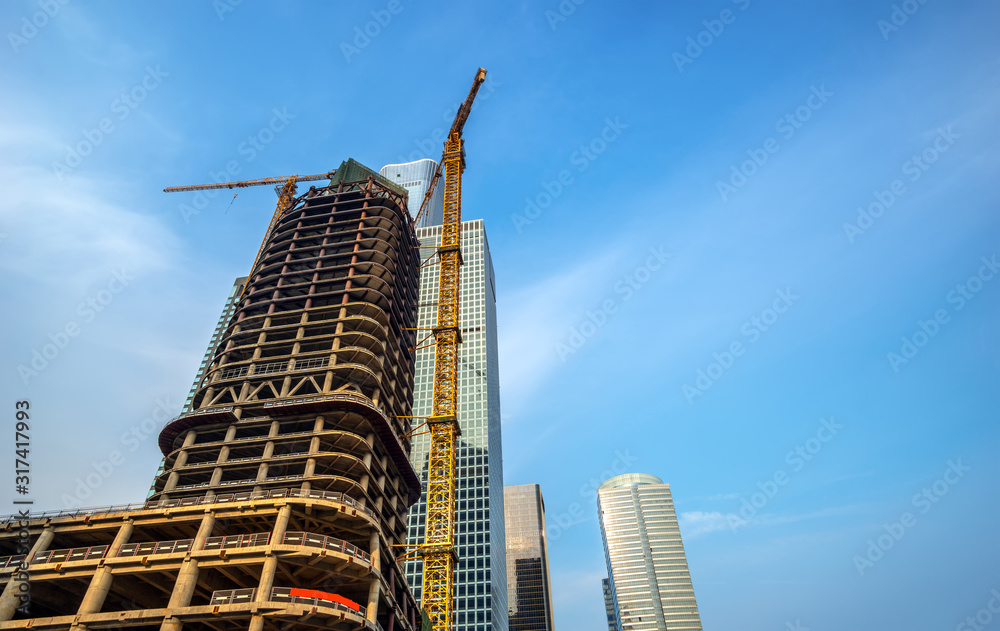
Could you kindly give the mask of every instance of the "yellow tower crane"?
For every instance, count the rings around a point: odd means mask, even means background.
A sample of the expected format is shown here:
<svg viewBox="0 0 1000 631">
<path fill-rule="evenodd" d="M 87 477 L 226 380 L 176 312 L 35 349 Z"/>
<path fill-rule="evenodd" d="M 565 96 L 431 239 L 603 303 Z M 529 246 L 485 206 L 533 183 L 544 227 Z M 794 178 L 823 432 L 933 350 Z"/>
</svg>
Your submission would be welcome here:
<svg viewBox="0 0 1000 631">
<path fill-rule="evenodd" d="M 436 348 L 432 416 L 427 419 L 430 439 L 425 536 L 416 553 L 423 558 L 422 607 L 426 610 L 435 631 L 450 631 L 453 624 L 453 580 L 457 558 L 455 539 L 456 442 L 460 432 L 457 415 L 458 346 L 461 340 L 459 325 L 459 298 L 461 254 L 461 180 L 465 165 L 462 132 L 478 90 L 485 80 L 486 70 L 479 68 L 469 95 L 458 111 L 445 143 L 442 159 L 429 186 L 417 216 L 417 221 L 425 212 L 443 167 L 444 171 L 444 207 L 441 243 L 437 250 L 440 266 L 437 323 L 433 330 Z"/>
<path fill-rule="evenodd" d="M 231 189 L 274 184 L 281 185 L 277 205 L 251 268 L 250 274 L 251 276 L 259 260 L 268 236 L 275 225 L 282 215 L 292 207 L 298 181 L 312 181 L 332 178 L 336 172 L 335 170 L 327 173 L 301 176 L 297 175 L 271 177 L 240 181 L 175 187 L 169 187 L 162 190 L 167 193 L 206 190 L 227 188 Z M 243 293 L 247 289 L 248 281 L 244 286 Z"/>
<path fill-rule="evenodd" d="M 442 159 L 435 172 L 414 222 L 418 221 L 426 211 L 443 169 L 445 182 L 443 223 L 441 243 L 437 249 L 440 271 L 437 323 L 433 330 L 436 348 L 432 416 L 427 418 L 430 445 L 425 538 L 415 552 L 424 560 L 422 602 L 435 631 L 451 631 L 453 623 L 453 581 L 457 557 L 454 534 L 456 471 L 456 443 L 460 430 L 457 418 L 458 345 L 462 342 L 459 327 L 459 298 L 461 255 L 461 180 L 465 165 L 462 133 L 480 86 L 485 82 L 486 70 L 479 68 L 468 96 L 457 112 L 445 143 Z M 268 235 L 282 215 L 293 206 L 296 182 L 333 178 L 335 170 L 324 174 L 274 177 L 243 181 L 165 188 L 164 193 L 282 184 L 277 205 L 250 272 L 256 267 Z"/>
</svg>

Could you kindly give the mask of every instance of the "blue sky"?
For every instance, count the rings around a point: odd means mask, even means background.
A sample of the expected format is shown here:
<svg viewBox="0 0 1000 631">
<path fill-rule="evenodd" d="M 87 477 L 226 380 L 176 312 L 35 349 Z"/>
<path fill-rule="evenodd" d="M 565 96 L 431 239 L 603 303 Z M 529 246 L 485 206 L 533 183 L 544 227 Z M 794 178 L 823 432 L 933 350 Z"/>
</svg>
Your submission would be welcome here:
<svg viewBox="0 0 1000 631">
<path fill-rule="evenodd" d="M 505 483 L 540 483 L 546 500 L 558 627 L 601 631 L 603 558 L 592 490 L 603 477 L 625 470 L 657 474 L 672 486 L 705 629 L 951 629 L 980 612 L 1000 585 L 996 461 L 1000 354 L 997 187 L 1000 93 L 999 5 L 991 2 L 762 2 L 578 3 L 229 3 L 214 3 L 51 3 L 9 1 L 0 5 L 0 185 L 0 282 L 3 288 L 2 405 L 29 398 L 33 407 L 33 494 L 39 507 L 136 501 L 143 498 L 159 459 L 154 432 L 181 404 L 233 278 L 247 272 L 274 205 L 274 192 L 264 187 L 206 198 L 160 193 L 163 187 L 206 182 L 229 168 L 234 178 L 325 172 L 350 156 L 374 168 L 403 159 L 439 156 L 441 134 L 479 65 L 490 73 L 466 130 L 465 218 L 485 218 L 498 282 Z M 62 346 L 36 373 L 23 372 L 48 343 Z M 77 481 L 109 471 L 90 489 Z"/>
</svg>

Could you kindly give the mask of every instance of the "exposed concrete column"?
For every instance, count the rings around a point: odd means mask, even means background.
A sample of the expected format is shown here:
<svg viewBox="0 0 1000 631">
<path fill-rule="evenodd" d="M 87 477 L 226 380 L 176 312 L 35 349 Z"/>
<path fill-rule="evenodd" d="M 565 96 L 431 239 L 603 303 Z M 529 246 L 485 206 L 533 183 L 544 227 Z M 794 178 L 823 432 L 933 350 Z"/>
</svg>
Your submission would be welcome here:
<svg viewBox="0 0 1000 631">
<path fill-rule="evenodd" d="M 261 573 L 261 577 L 255 599 L 257 603 L 266 602 L 270 595 L 277 566 L 277 557 L 272 551 L 266 558 Z M 276 545 L 282 540 L 290 518 L 291 508 L 290 504 L 285 504 L 279 510 L 270 538 L 271 545 Z M 263 616 L 259 614 L 253 614 L 247 631 L 263 631 Z"/>
<path fill-rule="evenodd" d="M 237 428 L 235 424 L 232 424 L 228 426 L 226 434 L 224 440 L 226 442 L 232 442 L 235 438 Z"/>
<path fill-rule="evenodd" d="M 228 459 L 230 451 L 230 447 L 225 445 L 221 447 L 217 460 L 217 464 L 221 464 L 225 463 Z"/>
<path fill-rule="evenodd" d="M 210 486 L 216 486 L 221 482 L 221 478 L 224 470 L 220 467 L 215 467 L 212 474 L 210 481 Z"/>
<path fill-rule="evenodd" d="M 274 420 L 271 424 L 269 432 L 268 437 L 276 437 L 279 433 L 280 427 L 280 423 L 278 420 Z"/>
<path fill-rule="evenodd" d="M 362 462 L 366 470 L 362 475 L 359 484 L 366 493 L 368 491 L 370 478 L 368 471 L 370 471 L 372 463 L 372 452 L 375 438 L 374 433 L 369 433 L 364 439 L 371 449 L 362 456 Z M 363 501 L 365 498 L 357 498 Z"/>
<path fill-rule="evenodd" d="M 179 478 L 179 474 L 178 469 L 186 465 L 188 457 L 188 452 L 186 449 L 182 449 L 179 453 L 172 467 L 163 491 L 164 493 L 173 491 L 177 485 Z"/>
<path fill-rule="evenodd" d="M 176 488 L 179 477 L 179 473 L 173 470 L 168 477 L 168 479 L 163 490 L 163 493 L 168 493 L 172 491 Z"/>
<path fill-rule="evenodd" d="M 277 545 L 286 532 L 288 523 L 290 519 L 291 508 L 291 504 L 285 504 L 279 509 L 274 526 L 272 529 L 270 541 L 272 545 Z"/>
<path fill-rule="evenodd" d="M 370 621 L 374 623 L 376 622 L 378 610 L 378 603 L 381 590 L 380 582 L 379 578 L 373 576 L 369 584 L 368 601 L 366 611 L 366 618 Z"/>
<path fill-rule="evenodd" d="M 255 602 L 265 602 L 270 594 L 277 566 L 277 557 L 273 552 L 269 552 L 263 566 Z M 270 545 L 277 545 L 281 542 L 286 531 L 290 516 L 291 505 L 285 504 L 280 508 L 270 535 Z"/>
<path fill-rule="evenodd" d="M 370 535 L 369 551 L 372 565 L 375 570 L 380 571 L 381 567 L 380 556 L 380 545 L 379 534 L 377 530 L 373 528 Z"/>
<path fill-rule="evenodd" d="M 197 584 L 199 572 L 198 560 L 192 557 L 189 552 L 179 572 L 172 591 L 167 610 L 171 610 L 189 606 Z M 206 539 L 211 535 L 216 519 L 214 513 L 208 510 L 203 518 L 193 544 L 192 551 L 203 549 Z M 184 624 L 178 619 L 172 616 L 165 619 L 161 626 L 161 631 L 180 631 Z"/>
<path fill-rule="evenodd" d="M 268 441 L 265 445 L 262 457 L 265 459 L 271 458 L 273 456 L 275 443 L 272 441 Z"/>
<path fill-rule="evenodd" d="M 268 463 L 260 463 L 256 478 L 256 482 L 262 482 L 266 480 L 268 471 Z"/>
<path fill-rule="evenodd" d="M 313 436 L 310 441 L 308 454 L 314 454 L 319 452 L 321 440 L 319 436 Z M 315 473 L 315 459 L 308 459 L 303 477 L 307 478 Z M 317 433 L 324 431 L 324 423 L 325 419 L 322 415 L 318 415 L 315 420 L 313 431 Z M 301 486 L 301 491 L 305 492 L 311 490 L 311 482 L 305 479 Z M 332 373 L 327 371 L 327 380 L 330 380 Z M 328 390 L 328 385 L 324 387 Z"/>
<path fill-rule="evenodd" d="M 188 431 L 181 447 L 185 449 L 191 447 L 195 442 L 197 435 L 197 431 L 193 429 Z"/>
<path fill-rule="evenodd" d="M 22 572 L 18 571 L 12 574 L 0 597 L 0 621 L 7 621 L 11 619 L 20 603 L 19 585 L 28 581 L 18 579 L 26 579 L 28 575 L 21 576 Z M 54 536 L 54 528 L 46 525 L 24 559 L 30 564 L 30 560 L 36 553 L 47 550 Z"/>
<path fill-rule="evenodd" d="M 317 434 L 325 430 L 324 423 L 325 419 L 322 415 L 318 415 L 315 420 L 313 432 Z M 318 452 L 320 447 L 320 436 L 313 436 L 310 442 L 309 452 L 310 454 Z"/>
<path fill-rule="evenodd" d="M 102 563 L 96 570 L 76 615 L 83 615 L 100 612 L 111 586 L 113 577 L 111 569 Z M 128 542 L 134 527 L 133 521 L 129 519 L 123 523 L 110 547 L 111 552 L 116 554 L 121 547 Z"/>
<path fill-rule="evenodd" d="M 196 550 L 203 549 L 205 542 L 211 535 L 215 525 L 216 519 L 215 515 L 212 509 L 208 509 L 200 525 L 191 550 Z"/>
</svg>

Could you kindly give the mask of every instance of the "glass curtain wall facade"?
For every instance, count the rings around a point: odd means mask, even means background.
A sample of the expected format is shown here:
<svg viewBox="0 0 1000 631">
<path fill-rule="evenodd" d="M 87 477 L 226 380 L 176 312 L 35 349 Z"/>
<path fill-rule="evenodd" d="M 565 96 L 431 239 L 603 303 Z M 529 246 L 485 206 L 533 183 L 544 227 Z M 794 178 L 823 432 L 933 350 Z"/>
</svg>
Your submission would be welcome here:
<svg viewBox="0 0 1000 631">
<path fill-rule="evenodd" d="M 621 631 L 701 631 L 702 627 L 669 485 L 653 475 L 633 473 L 613 477 L 598 487 L 598 510 L 611 588 L 611 595 L 618 624 Z"/>
<path fill-rule="evenodd" d="M 614 606 L 611 585 L 609 579 L 602 579 L 602 588 L 606 612 L 607 623 L 609 631 L 618 631 L 618 624 Z"/>
<path fill-rule="evenodd" d="M 191 411 L 193 400 L 198 388 L 211 366 L 218 343 L 229 324 L 236 310 L 244 286 L 248 277 L 240 277 L 235 280 L 227 298 L 216 326 L 211 337 L 188 394 L 181 412 L 183 414 Z M 161 461 L 155 477 L 163 473 L 165 465 L 165 456 Z M 155 478 L 147 495 L 147 499 L 155 493 Z"/>
<path fill-rule="evenodd" d="M 454 585 L 455 631 L 508 631 L 508 618 L 497 335 L 494 274 L 483 220 L 463 221 L 461 249 L 464 263 L 461 268 L 459 323 L 463 342 L 459 347 L 459 424 L 462 431 L 458 441 L 456 500 L 456 540 L 459 558 Z M 411 459 L 425 491 L 408 515 L 408 541 L 415 546 L 424 540 L 429 436 L 418 432 L 413 438 Z M 425 340 L 416 352 L 413 416 L 429 416 L 432 412 L 435 348 Z M 439 278 L 439 266 L 429 263 L 421 267 L 417 328 L 430 329 L 436 325 Z M 417 230 L 422 259 L 429 258 L 440 243 L 442 227 L 438 225 Z M 405 568 L 408 581 L 419 601 L 422 589 L 422 561 L 408 561 Z M 419 331 L 421 339 L 428 331 Z"/>
<path fill-rule="evenodd" d="M 199 386 L 210 368 L 221 336 L 226 330 L 236 310 L 244 286 L 248 277 L 241 277 L 236 279 L 222 310 L 220 317 L 209 342 L 195 378 L 190 389 L 182 411 L 187 412 L 191 410 L 192 403 Z"/>
<path fill-rule="evenodd" d="M 553 631 L 554 627 L 551 600 L 551 589 L 544 512 L 544 503 L 539 485 L 528 485 L 508 486 L 504 488 L 504 504 L 506 528 L 506 537 L 509 627 L 510 631 Z"/>
<path fill-rule="evenodd" d="M 406 189 L 409 197 L 408 206 L 411 217 L 415 218 L 420 209 L 428 188 L 439 163 L 431 159 L 422 159 L 414 162 L 387 165 L 378 172 L 383 176 Z M 439 182 L 440 186 L 436 186 L 426 213 L 416 227 L 421 228 L 441 225 L 443 221 L 443 182 Z"/>
</svg>

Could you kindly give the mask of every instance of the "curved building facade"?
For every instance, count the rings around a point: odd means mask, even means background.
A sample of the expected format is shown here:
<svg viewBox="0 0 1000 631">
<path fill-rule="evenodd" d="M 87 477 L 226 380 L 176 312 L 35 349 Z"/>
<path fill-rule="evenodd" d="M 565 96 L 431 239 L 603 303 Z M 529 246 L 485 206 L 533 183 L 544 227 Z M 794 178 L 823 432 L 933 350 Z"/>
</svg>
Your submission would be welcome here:
<svg viewBox="0 0 1000 631">
<path fill-rule="evenodd" d="M 407 508 L 420 497 L 420 483 L 409 461 L 413 379 L 418 270 L 417 244 L 402 189 L 352 160 L 343 163 L 327 187 L 309 189 L 273 225 L 211 361 L 194 390 L 190 409 L 164 427 L 158 439 L 165 461 L 145 505 L 97 509 L 32 521 L 27 527 L 33 545 L 23 556 L 11 555 L 0 563 L 30 563 L 32 608 L 29 615 L 14 608 L 15 580 L 9 576 L 0 603 L 0 621 L 12 619 L 33 628 L 213 629 L 217 631 L 326 628 L 413 631 L 422 619 L 392 545 L 405 544 Z"/>
<path fill-rule="evenodd" d="M 598 512 L 609 575 L 611 607 L 608 612 L 609 627 L 624 631 L 701 631 L 702 627 L 669 485 L 652 474 L 630 473 L 610 478 L 598 487 Z"/>
<path fill-rule="evenodd" d="M 380 174 L 407 190 L 408 198 L 409 212 L 415 220 L 438 165 L 437 161 L 427 158 L 412 162 L 386 165 L 380 170 Z M 436 186 L 428 205 L 427 210 L 416 227 L 423 228 L 443 224 L 443 181 L 441 186 Z"/>
</svg>

